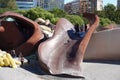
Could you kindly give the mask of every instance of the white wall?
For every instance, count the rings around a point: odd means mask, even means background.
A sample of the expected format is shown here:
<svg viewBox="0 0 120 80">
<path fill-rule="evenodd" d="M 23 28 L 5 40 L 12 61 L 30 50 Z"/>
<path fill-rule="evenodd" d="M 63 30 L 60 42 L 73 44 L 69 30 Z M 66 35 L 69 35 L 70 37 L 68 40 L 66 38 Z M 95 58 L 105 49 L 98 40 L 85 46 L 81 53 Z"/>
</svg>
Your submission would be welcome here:
<svg viewBox="0 0 120 80">
<path fill-rule="evenodd" d="M 116 29 L 118 28 L 115 29 L 102 31 L 97 33 L 94 33 L 93 36 L 92 36 L 87 48 L 85 55 L 85 58 L 83 59 L 98 59 L 102 60 L 100 59 L 104 60 L 102 59 L 111 60 L 120 60 L 120 28 Z"/>
</svg>

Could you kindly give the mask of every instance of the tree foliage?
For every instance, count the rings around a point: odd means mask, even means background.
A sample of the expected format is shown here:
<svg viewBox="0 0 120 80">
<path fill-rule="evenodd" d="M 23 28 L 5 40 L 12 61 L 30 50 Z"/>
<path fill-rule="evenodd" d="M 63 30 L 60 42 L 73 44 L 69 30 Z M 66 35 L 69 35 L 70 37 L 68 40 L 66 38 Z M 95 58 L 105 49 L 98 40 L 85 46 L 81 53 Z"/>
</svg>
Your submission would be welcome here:
<svg viewBox="0 0 120 80">
<path fill-rule="evenodd" d="M 105 18 L 100 18 L 100 27 L 105 27 L 109 25 L 110 24 L 114 23 L 116 22 L 109 20 L 111 19 Z"/>
<path fill-rule="evenodd" d="M 22 14 L 27 17 L 33 20 L 36 20 L 34 19 L 41 17 L 39 18 L 48 19 L 53 23 L 56 24 L 56 22 L 57 22 L 59 18 L 67 18 L 70 22 L 74 24 L 78 24 L 82 25 L 84 22 L 84 20 L 82 19 L 83 18 L 77 15 L 69 15 L 62 10 L 58 9 L 54 9 L 51 11 L 47 11 L 39 7 L 35 8 L 33 8 L 29 10 L 21 10 L 17 11 L 17 12 Z"/>
<path fill-rule="evenodd" d="M 53 14 L 54 14 L 55 17 L 60 17 L 58 18 L 64 17 L 66 17 L 64 16 L 68 14 L 63 10 L 57 8 L 53 8 L 55 9 L 48 11 L 51 12 Z"/>
<path fill-rule="evenodd" d="M 118 24 L 120 24 L 120 10 L 116 10 L 115 12 L 113 21 L 114 21 Z"/>
<path fill-rule="evenodd" d="M 14 11 L 12 12 L 16 11 L 16 9 L 4 8 L 0 8 L 0 14 L 1 14 L 7 11 Z"/>
<path fill-rule="evenodd" d="M 117 11 L 116 8 L 113 4 L 107 4 L 104 8 L 104 10 L 102 11 L 97 11 L 96 13 L 99 17 L 103 18 L 107 19 L 106 18 L 110 19 L 111 23 L 113 20 L 115 23 L 120 24 L 120 10 L 118 9 Z M 107 22 L 106 24 L 108 24 Z M 111 24 L 110 22 L 109 24 Z M 103 19 L 102 18 L 102 20 L 103 20 Z M 106 23 L 106 20 L 105 21 Z"/>
<path fill-rule="evenodd" d="M 7 6 L 6 2 L 8 2 L 8 0 L 4 1 L 5 0 L 0 0 L 0 6 L 1 8 L 5 8 Z"/>
<path fill-rule="evenodd" d="M 31 19 L 34 20 L 37 18 L 40 18 L 38 17 L 45 19 L 50 19 L 50 21 L 53 17 L 54 19 L 54 15 L 47 11 L 39 7 L 35 7 L 37 8 L 32 8 L 28 10 L 22 10 L 16 11 Z"/>
<path fill-rule="evenodd" d="M 114 15 L 116 14 L 114 14 L 116 10 L 116 7 L 112 4 L 108 4 L 104 7 L 105 15 L 105 16 L 111 20 L 115 19 L 114 18 Z"/>
<path fill-rule="evenodd" d="M 105 15 L 105 11 L 97 11 L 96 14 L 100 17 L 105 17 L 103 18 L 107 17 Z"/>
<path fill-rule="evenodd" d="M 17 9 L 16 0 L 0 0 L 0 7 L 3 8 L 16 9 Z"/>
<path fill-rule="evenodd" d="M 69 20 L 69 21 L 75 25 L 75 24 L 79 24 L 80 25 L 84 24 L 84 22 L 83 18 L 77 15 L 66 15 L 65 18 Z"/>
</svg>

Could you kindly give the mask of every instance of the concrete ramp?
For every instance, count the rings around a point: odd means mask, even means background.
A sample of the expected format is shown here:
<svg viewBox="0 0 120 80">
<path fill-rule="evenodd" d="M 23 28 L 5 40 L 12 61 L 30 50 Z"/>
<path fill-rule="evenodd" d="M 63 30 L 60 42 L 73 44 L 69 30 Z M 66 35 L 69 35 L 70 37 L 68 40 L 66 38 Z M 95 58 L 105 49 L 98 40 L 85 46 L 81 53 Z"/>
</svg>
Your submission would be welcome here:
<svg viewBox="0 0 120 80">
<path fill-rule="evenodd" d="M 87 48 L 84 59 L 95 60 L 93 59 L 97 60 L 95 59 L 100 60 L 120 60 L 120 28 L 115 28 L 113 29 L 106 30 L 98 32 L 97 32 L 93 34 L 87 47 Z"/>
</svg>

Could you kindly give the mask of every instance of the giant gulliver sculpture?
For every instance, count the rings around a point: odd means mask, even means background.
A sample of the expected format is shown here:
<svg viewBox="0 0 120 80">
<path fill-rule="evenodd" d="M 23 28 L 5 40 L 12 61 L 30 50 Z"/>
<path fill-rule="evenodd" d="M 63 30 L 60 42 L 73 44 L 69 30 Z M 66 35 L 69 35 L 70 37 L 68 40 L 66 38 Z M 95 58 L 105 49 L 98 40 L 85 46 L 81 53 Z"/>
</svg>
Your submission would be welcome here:
<svg viewBox="0 0 120 80">
<path fill-rule="evenodd" d="M 41 65 L 42 68 L 46 71 L 50 72 L 52 74 L 67 74 L 75 76 L 81 76 L 81 64 L 83 60 L 84 54 L 89 41 L 91 37 L 93 32 L 94 32 L 97 27 L 99 23 L 99 17 L 97 15 L 91 14 L 87 14 L 87 13 L 83 15 L 89 20 L 90 24 L 90 27 L 83 38 L 74 38 L 74 35 L 73 38 L 70 36 L 69 32 L 71 33 L 75 31 L 74 26 L 67 20 L 63 18 L 62 18 L 57 22 L 54 33 L 52 37 L 46 41 L 40 44 L 38 48 L 38 53 L 39 61 Z"/>
<path fill-rule="evenodd" d="M 10 52 L 13 48 L 15 50 L 17 55 L 19 55 L 20 51 L 23 55 L 24 56 L 30 55 L 35 48 L 38 42 L 44 37 L 39 27 L 38 27 L 39 25 L 33 21 L 19 14 L 11 12 L 6 12 L 0 15 L 0 21 L 1 19 L 0 24 L 0 49 Z"/>
</svg>

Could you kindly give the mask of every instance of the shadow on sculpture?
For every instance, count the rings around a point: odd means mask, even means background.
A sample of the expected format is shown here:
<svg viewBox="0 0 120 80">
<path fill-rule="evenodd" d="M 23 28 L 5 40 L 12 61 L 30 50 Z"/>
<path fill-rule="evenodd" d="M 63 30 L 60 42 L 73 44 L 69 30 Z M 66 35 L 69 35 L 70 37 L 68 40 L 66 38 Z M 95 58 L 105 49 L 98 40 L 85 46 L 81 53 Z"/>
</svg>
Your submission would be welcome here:
<svg viewBox="0 0 120 80">
<path fill-rule="evenodd" d="M 15 50 L 17 55 L 19 55 L 20 51 L 23 55 L 23 56 L 27 56 L 30 55 L 35 48 L 36 46 L 37 48 L 37 44 L 44 36 L 41 31 L 39 27 L 38 27 L 39 25 L 33 21 L 19 14 L 12 12 L 6 12 L 0 15 L 0 49 L 4 50 L 8 52 L 9 52 L 14 49 Z"/>
<path fill-rule="evenodd" d="M 75 36 L 71 37 L 72 34 L 70 33 L 69 35 L 69 31 L 75 31 L 74 26 L 67 20 L 63 18 L 62 18 L 58 21 L 54 30 L 54 33 L 52 37 L 39 45 L 38 50 L 38 54 L 40 65 L 43 69 L 45 71 L 50 73 L 54 75 L 61 74 L 66 74 L 74 76 L 82 76 L 81 69 L 81 64 L 83 60 L 84 54 L 89 41 L 91 37 L 93 32 L 94 32 L 97 27 L 99 23 L 99 17 L 97 15 L 85 13 L 83 16 L 87 18 L 89 21 L 90 27 L 86 33 L 85 34 L 83 38 L 76 38 Z"/>
</svg>

